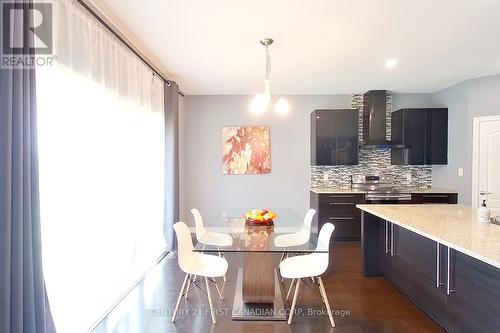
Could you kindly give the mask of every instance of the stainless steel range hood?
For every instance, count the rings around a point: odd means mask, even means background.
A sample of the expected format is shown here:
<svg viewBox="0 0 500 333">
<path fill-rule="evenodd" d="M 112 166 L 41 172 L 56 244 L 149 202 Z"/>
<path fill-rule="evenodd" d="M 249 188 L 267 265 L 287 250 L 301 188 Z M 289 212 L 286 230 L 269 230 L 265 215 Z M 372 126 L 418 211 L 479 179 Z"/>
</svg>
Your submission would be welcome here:
<svg viewBox="0 0 500 333">
<path fill-rule="evenodd" d="M 371 90 L 363 94 L 363 143 L 361 147 L 366 149 L 383 148 L 404 148 L 400 145 L 392 145 L 390 141 L 386 139 L 386 129 L 387 125 L 386 120 L 386 109 L 387 105 L 386 101 L 387 95 L 387 90 Z"/>
</svg>

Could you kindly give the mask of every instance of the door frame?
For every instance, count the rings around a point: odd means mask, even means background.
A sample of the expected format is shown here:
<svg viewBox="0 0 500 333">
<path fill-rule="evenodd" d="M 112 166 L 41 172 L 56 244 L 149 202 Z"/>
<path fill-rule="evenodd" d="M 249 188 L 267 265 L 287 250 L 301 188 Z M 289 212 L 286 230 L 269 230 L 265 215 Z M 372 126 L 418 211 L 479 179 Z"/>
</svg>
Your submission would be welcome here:
<svg viewBox="0 0 500 333">
<path fill-rule="evenodd" d="M 479 206 L 478 198 L 479 192 L 478 171 L 479 173 L 479 131 L 481 123 L 492 121 L 500 121 L 500 115 L 493 116 L 473 117 L 473 143 L 472 166 L 472 204 L 474 208 Z"/>
</svg>

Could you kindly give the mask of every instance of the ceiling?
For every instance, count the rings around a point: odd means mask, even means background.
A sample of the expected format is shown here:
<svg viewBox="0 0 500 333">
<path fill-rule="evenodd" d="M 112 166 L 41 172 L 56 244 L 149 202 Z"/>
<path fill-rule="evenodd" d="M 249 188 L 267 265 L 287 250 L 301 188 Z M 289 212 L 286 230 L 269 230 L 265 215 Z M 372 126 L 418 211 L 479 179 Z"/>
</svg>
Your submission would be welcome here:
<svg viewBox="0 0 500 333">
<path fill-rule="evenodd" d="M 370 89 L 386 89 L 398 92 L 432 92 L 466 79 L 500 73 L 500 1 L 493 0 L 249 0 L 101 0 L 162 63 L 186 94 L 254 94 L 262 91 L 265 68 L 265 52 L 258 40 L 271 36 L 275 41 L 271 48 L 272 64 L 272 94 L 325 94 L 363 92 Z M 386 61 L 392 58 L 398 59 L 398 65 L 390 70 L 385 67 Z"/>
</svg>

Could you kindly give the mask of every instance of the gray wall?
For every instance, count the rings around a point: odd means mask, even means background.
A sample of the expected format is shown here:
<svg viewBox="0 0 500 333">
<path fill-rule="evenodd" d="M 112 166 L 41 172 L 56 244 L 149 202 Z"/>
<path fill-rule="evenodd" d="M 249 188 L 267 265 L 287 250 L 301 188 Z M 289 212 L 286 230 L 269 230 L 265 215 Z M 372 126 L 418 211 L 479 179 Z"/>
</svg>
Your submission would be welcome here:
<svg viewBox="0 0 500 333">
<path fill-rule="evenodd" d="M 272 112 L 262 116 L 254 116 L 247 111 L 252 96 L 186 96 L 182 107 L 181 126 L 181 219 L 192 226 L 193 222 L 189 210 L 193 207 L 198 208 L 207 219 L 214 218 L 218 211 L 227 208 L 248 208 L 258 207 L 275 209 L 285 207 L 293 208 L 297 213 L 304 214 L 309 206 L 310 169 L 309 146 L 310 124 L 309 120 L 310 112 L 318 108 L 350 108 L 351 95 L 340 95 L 294 96 L 285 96 L 292 108 L 287 116 L 279 116 Z M 232 125 L 269 125 L 271 129 L 271 173 L 266 175 L 223 175 L 221 157 L 221 127 Z M 393 93 L 394 105 L 398 107 L 414 107 L 429 106 L 431 94 L 410 94 L 398 95 Z"/>
<path fill-rule="evenodd" d="M 448 146 L 449 160 L 448 166 L 433 166 L 432 177 L 433 186 L 444 187 L 459 190 L 459 203 L 471 204 L 472 178 L 472 138 L 473 118 L 480 116 L 500 115 L 500 75 L 468 80 L 436 92 L 432 94 L 432 104 L 437 107 L 449 107 L 449 142 Z M 458 177 L 458 171 L 460 167 L 464 168 L 464 177 Z"/>
</svg>

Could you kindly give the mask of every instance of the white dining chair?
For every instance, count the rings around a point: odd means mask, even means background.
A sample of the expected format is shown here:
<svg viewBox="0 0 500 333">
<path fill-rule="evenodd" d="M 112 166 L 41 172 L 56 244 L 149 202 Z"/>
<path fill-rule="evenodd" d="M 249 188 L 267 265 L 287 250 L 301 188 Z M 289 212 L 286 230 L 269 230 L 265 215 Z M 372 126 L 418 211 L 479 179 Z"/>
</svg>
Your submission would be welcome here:
<svg viewBox="0 0 500 333">
<path fill-rule="evenodd" d="M 275 247 L 286 248 L 298 246 L 302 245 L 308 242 L 310 238 L 311 230 L 311 226 L 313 218 L 316 213 L 316 209 L 309 209 L 304 218 L 303 224 L 301 230 L 297 232 L 288 234 L 279 235 L 274 239 L 274 243 Z M 289 254 L 288 252 L 283 252 L 280 260 L 280 264 Z M 283 282 L 283 278 L 282 276 L 281 282 Z"/>
<path fill-rule="evenodd" d="M 220 257 L 224 257 L 224 254 L 221 248 L 231 246 L 233 242 L 233 238 L 228 234 L 221 233 L 209 231 L 205 228 L 202 217 L 199 211 L 195 207 L 190 211 L 193 215 L 195 222 L 196 237 L 197 241 L 205 245 L 218 247 L 218 253 Z M 222 278 L 226 281 L 226 275 Z"/>
<path fill-rule="evenodd" d="M 288 320 L 288 324 L 291 324 L 296 305 L 302 279 L 306 278 L 311 279 L 318 284 L 321 297 L 326 307 L 332 328 L 335 324 L 331 311 L 325 288 L 321 276 L 328 269 L 329 263 L 329 246 L 331 237 L 335 227 L 332 223 L 327 223 L 322 226 L 319 234 L 317 247 L 315 252 L 310 254 L 283 259 L 280 265 L 280 271 L 282 276 L 286 278 L 292 279 L 286 298 L 288 300 L 295 281 L 296 285 L 292 303 Z M 322 252 L 317 253 L 316 251 L 326 251 Z"/>
<path fill-rule="evenodd" d="M 188 293 L 189 289 L 188 281 L 195 285 L 194 276 L 200 276 L 205 278 L 206 290 L 208 298 L 213 324 L 216 323 L 215 313 L 213 307 L 209 285 L 209 281 L 215 284 L 215 286 L 221 300 L 223 300 L 223 296 L 216 282 L 215 278 L 224 276 L 228 269 L 228 263 L 226 259 L 221 257 L 206 254 L 193 251 L 194 247 L 189 229 L 184 222 L 178 222 L 173 225 L 175 232 L 178 245 L 178 263 L 181 270 L 186 273 L 179 295 L 172 318 L 173 323 L 175 320 L 181 299 L 183 295 Z"/>
</svg>

